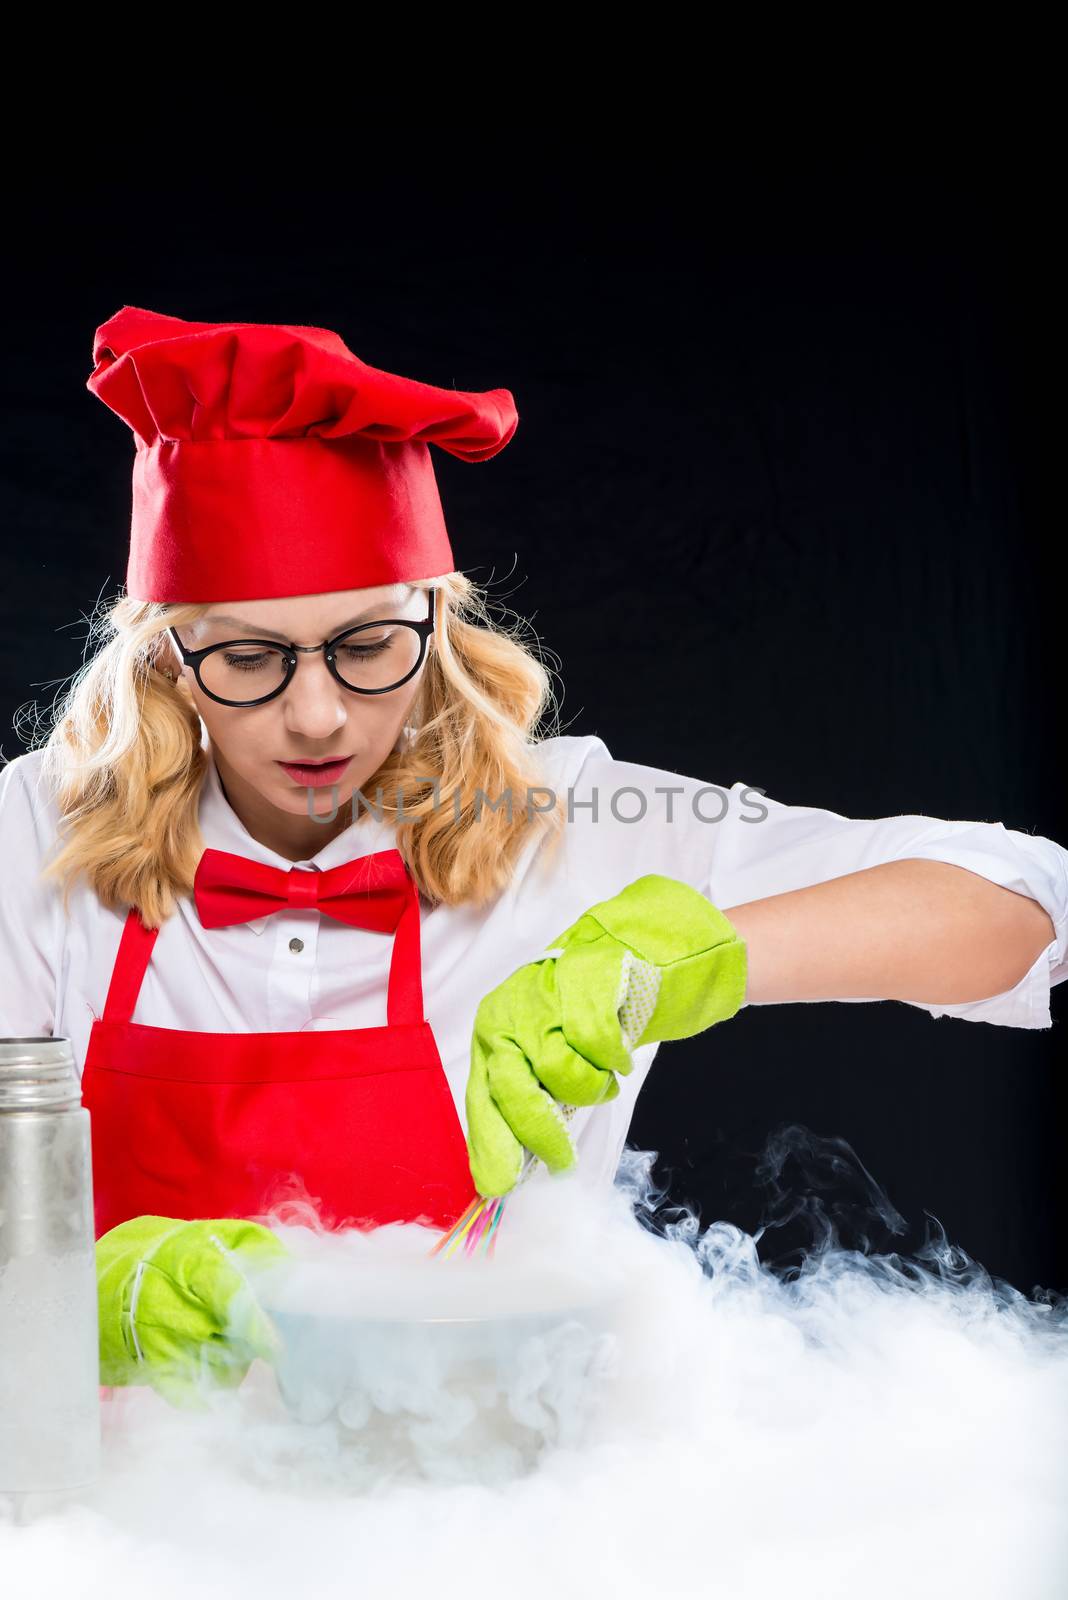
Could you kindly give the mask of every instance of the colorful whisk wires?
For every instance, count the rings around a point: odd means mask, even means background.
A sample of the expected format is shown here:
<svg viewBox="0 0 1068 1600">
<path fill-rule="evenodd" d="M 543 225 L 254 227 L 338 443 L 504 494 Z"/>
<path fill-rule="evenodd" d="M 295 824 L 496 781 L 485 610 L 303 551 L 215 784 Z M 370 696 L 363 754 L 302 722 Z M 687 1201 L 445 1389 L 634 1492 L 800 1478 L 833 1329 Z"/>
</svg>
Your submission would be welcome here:
<svg viewBox="0 0 1068 1600">
<path fill-rule="evenodd" d="M 450 1257 L 460 1250 L 468 1256 L 479 1255 L 493 1257 L 496 1246 L 498 1231 L 508 1195 L 490 1198 L 478 1196 L 471 1203 L 449 1231 L 439 1239 L 427 1254 Z M 526 1151 L 519 1176 L 511 1194 L 530 1178 L 538 1159 L 532 1152 Z"/>
<path fill-rule="evenodd" d="M 505 1197 L 486 1198 L 481 1196 L 472 1202 L 453 1226 L 430 1250 L 430 1256 L 441 1254 L 448 1258 L 461 1249 L 468 1256 L 480 1255 L 494 1256 L 497 1229 L 504 1209 Z"/>
<path fill-rule="evenodd" d="M 469 1205 L 450 1230 L 442 1236 L 428 1252 L 429 1256 L 451 1257 L 460 1250 L 467 1256 L 481 1255 L 490 1257 L 494 1255 L 500 1223 L 508 1195 L 490 1198 L 478 1196 Z M 512 1194 L 530 1178 L 539 1159 L 527 1149 Z M 570 1104 L 561 1104 L 562 1117 L 569 1125 L 578 1107 Z"/>
</svg>

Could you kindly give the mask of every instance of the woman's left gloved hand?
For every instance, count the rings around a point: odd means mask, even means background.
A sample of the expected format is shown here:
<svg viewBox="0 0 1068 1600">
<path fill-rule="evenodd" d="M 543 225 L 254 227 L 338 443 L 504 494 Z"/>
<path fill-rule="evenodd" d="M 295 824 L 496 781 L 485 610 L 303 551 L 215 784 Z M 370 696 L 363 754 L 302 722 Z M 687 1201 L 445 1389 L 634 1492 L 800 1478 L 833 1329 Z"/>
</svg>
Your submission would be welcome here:
<svg viewBox="0 0 1068 1600">
<path fill-rule="evenodd" d="M 596 904 L 553 941 L 545 955 L 517 970 L 481 1001 L 475 1016 L 466 1100 L 470 1165 L 475 1186 L 484 1198 L 508 1193 L 520 1177 L 525 1147 L 556 1172 L 572 1167 L 578 1157 L 561 1106 L 595 1105 L 618 1097 L 617 1073 L 631 1072 L 634 1048 L 648 1043 L 690 1036 L 734 1015 L 744 1003 L 747 974 L 746 946 L 728 919 L 698 890 L 679 880 L 653 874 L 640 877 L 611 899 Z"/>
<path fill-rule="evenodd" d="M 272 1360 L 280 1343 L 269 1317 L 259 1304 L 247 1274 L 255 1264 L 267 1265 L 286 1259 L 290 1252 L 268 1228 L 246 1219 L 186 1220 L 157 1215 L 140 1215 L 115 1226 L 96 1241 L 101 1384 L 108 1385 L 149 1384 L 178 1408 L 205 1409 L 205 1387 L 235 1387 L 243 1380 L 254 1357 Z"/>
</svg>

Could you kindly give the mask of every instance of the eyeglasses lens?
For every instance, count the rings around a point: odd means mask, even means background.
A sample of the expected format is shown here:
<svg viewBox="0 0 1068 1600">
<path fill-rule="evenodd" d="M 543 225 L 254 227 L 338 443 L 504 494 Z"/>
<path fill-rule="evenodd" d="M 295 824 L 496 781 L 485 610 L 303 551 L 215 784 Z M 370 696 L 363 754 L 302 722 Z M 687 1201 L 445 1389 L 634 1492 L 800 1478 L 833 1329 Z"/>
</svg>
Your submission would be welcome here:
<svg viewBox="0 0 1068 1600">
<path fill-rule="evenodd" d="M 386 622 L 343 637 L 334 647 L 334 662 L 341 679 L 356 690 L 385 690 L 407 678 L 418 662 L 421 643 L 418 631 L 401 623 Z M 201 677 L 205 689 L 225 700 L 244 703 L 256 701 L 276 690 L 286 680 L 287 658 L 283 650 L 255 642 L 229 644 L 208 654 L 201 663 Z"/>
</svg>

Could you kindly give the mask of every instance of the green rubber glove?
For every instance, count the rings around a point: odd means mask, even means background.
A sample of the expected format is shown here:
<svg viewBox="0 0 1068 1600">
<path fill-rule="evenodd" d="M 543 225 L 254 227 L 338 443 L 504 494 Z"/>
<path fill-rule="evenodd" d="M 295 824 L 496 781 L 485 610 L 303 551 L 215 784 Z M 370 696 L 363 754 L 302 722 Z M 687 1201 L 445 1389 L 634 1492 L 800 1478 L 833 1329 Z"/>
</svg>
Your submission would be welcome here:
<svg viewBox="0 0 1068 1600">
<path fill-rule="evenodd" d="M 101 1384 L 110 1385 L 148 1383 L 177 1407 L 203 1409 L 207 1403 L 202 1392 L 206 1378 L 223 1387 L 237 1387 L 257 1355 L 270 1360 L 279 1348 L 278 1336 L 245 1277 L 244 1265 L 288 1257 L 289 1251 L 268 1228 L 242 1219 L 185 1220 L 142 1214 L 104 1233 L 96 1243 Z"/>
<path fill-rule="evenodd" d="M 475 1187 L 485 1197 L 504 1195 L 516 1185 L 527 1149 L 555 1172 L 572 1168 L 578 1156 L 561 1106 L 595 1105 L 619 1096 L 617 1073 L 629 1074 L 638 1045 L 690 1036 L 734 1015 L 744 1003 L 747 977 L 746 945 L 728 919 L 698 890 L 679 880 L 654 874 L 641 877 L 610 899 L 595 905 L 560 935 L 542 957 L 518 969 L 480 1002 L 474 1023 L 466 1098 L 470 1168 Z"/>
</svg>

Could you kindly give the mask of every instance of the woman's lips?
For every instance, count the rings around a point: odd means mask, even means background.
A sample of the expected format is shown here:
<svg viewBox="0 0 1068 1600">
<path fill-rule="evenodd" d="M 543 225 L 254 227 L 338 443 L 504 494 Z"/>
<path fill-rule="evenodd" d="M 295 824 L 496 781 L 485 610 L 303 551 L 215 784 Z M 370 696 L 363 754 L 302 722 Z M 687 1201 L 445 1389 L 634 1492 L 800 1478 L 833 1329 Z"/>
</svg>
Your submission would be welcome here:
<svg viewBox="0 0 1068 1600">
<path fill-rule="evenodd" d="M 302 785 L 315 787 L 328 785 L 337 782 L 352 759 L 349 757 L 314 765 L 305 765 L 282 762 L 278 763 L 293 781 Z"/>
</svg>

